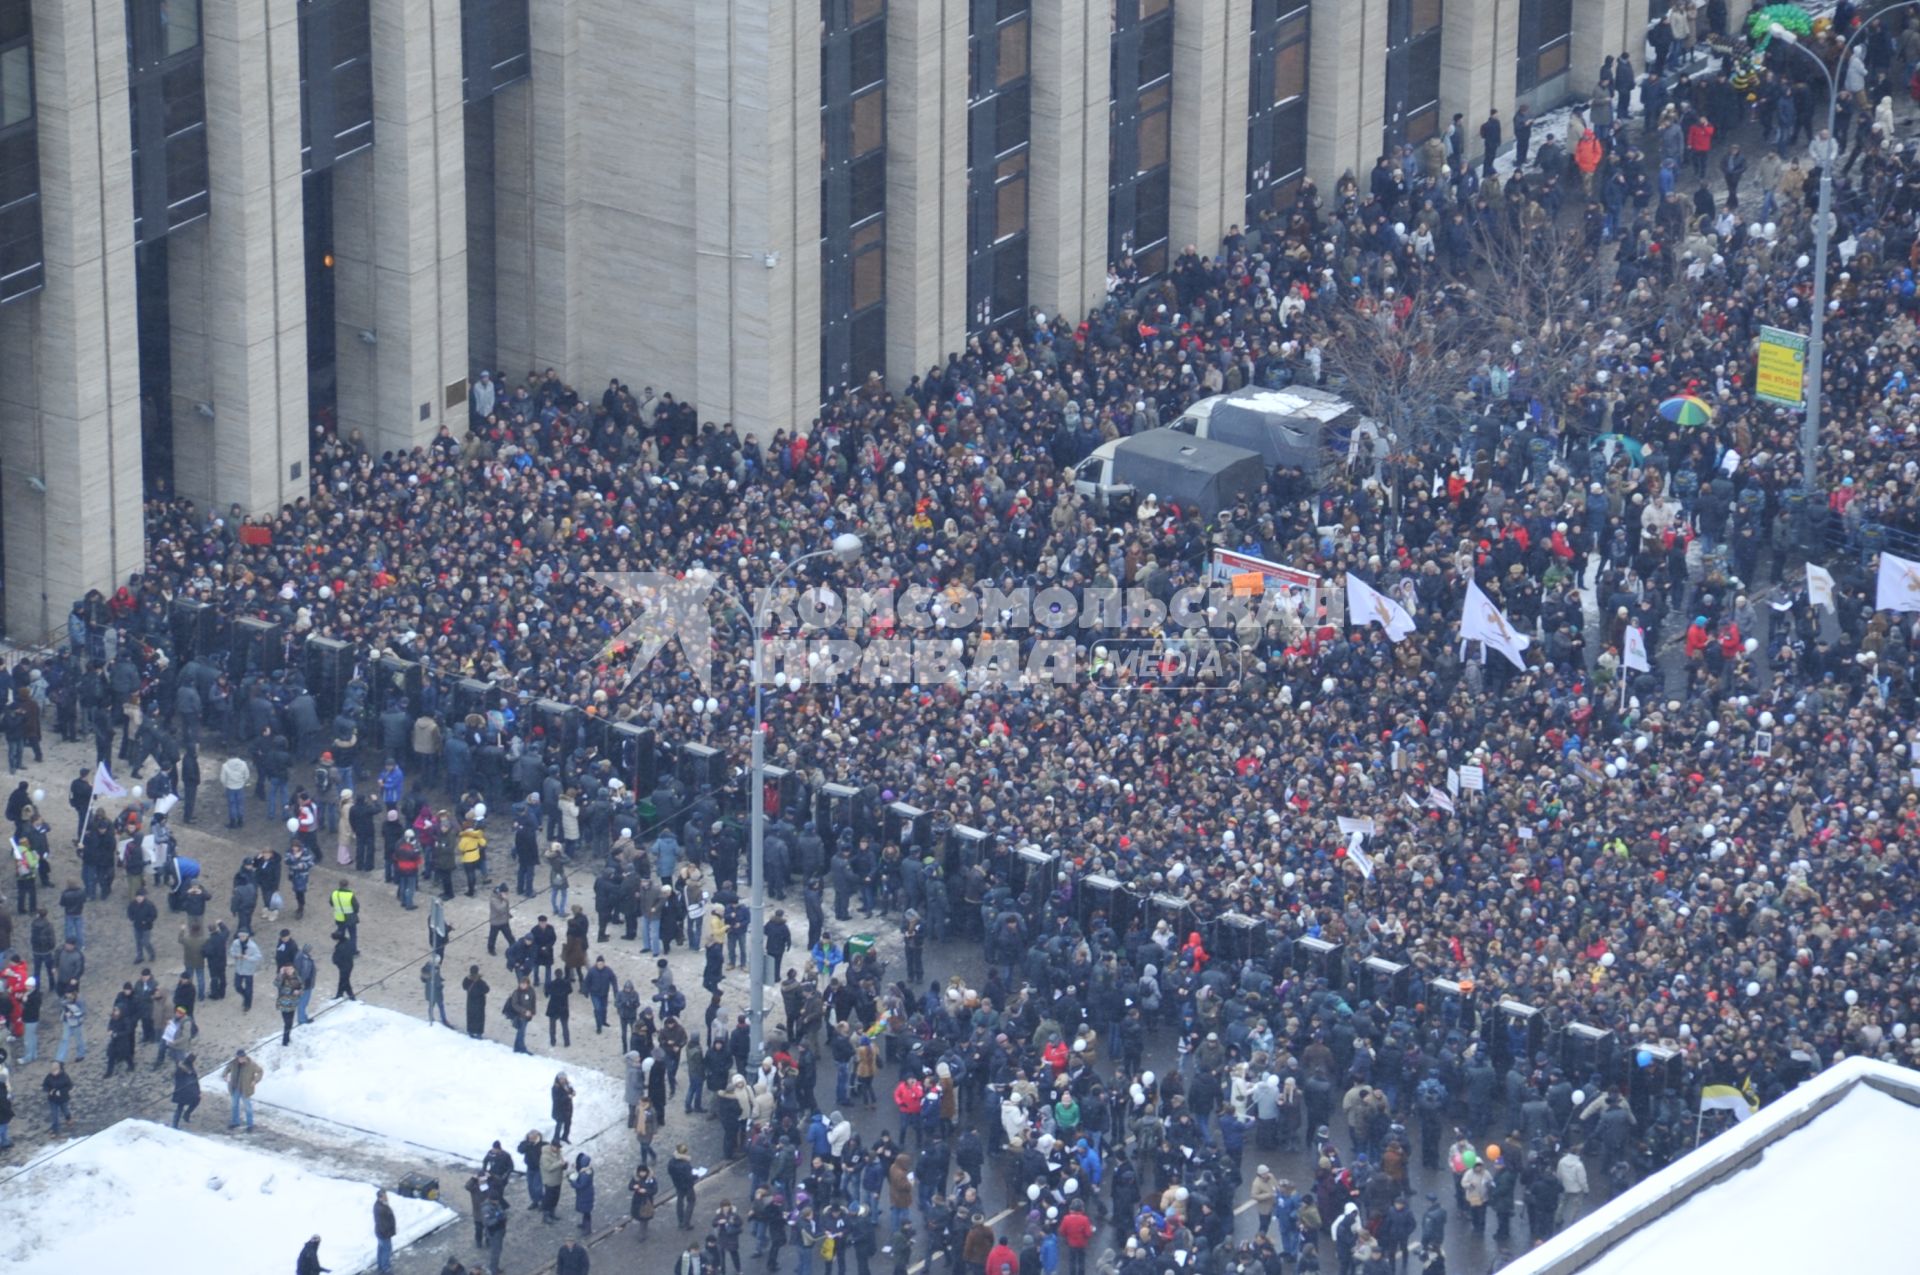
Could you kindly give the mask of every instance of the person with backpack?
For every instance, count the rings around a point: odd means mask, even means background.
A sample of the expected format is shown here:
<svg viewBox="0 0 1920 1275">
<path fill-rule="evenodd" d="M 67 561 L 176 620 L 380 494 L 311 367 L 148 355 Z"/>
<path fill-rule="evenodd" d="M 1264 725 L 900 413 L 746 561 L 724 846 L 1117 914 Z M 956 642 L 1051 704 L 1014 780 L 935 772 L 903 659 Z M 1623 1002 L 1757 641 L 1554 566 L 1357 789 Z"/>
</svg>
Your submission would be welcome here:
<svg viewBox="0 0 1920 1275">
<path fill-rule="evenodd" d="M 502 1252 L 505 1240 L 508 1221 L 507 1209 L 495 1193 L 489 1193 L 482 1207 L 480 1219 L 485 1236 L 489 1271 L 494 1275 L 502 1275 Z"/>
<path fill-rule="evenodd" d="M 535 1016 L 537 1001 L 529 979 L 522 974 L 515 989 L 509 995 L 504 1008 L 504 1016 L 513 1024 L 515 1036 L 513 1050 L 517 1053 L 531 1053 L 526 1044 L 526 1030 Z"/>
</svg>

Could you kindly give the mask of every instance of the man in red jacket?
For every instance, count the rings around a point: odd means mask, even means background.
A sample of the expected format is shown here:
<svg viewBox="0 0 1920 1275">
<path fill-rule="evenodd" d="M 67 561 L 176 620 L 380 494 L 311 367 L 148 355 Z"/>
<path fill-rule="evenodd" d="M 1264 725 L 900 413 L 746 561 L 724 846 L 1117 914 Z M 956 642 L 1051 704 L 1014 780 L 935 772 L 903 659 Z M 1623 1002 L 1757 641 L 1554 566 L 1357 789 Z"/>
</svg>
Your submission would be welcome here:
<svg viewBox="0 0 1920 1275">
<path fill-rule="evenodd" d="M 1020 1265 L 1018 1255 L 1010 1246 L 1006 1235 L 999 1235 L 995 1245 L 990 1251 L 985 1266 L 984 1275 L 1019 1275 Z"/>
<path fill-rule="evenodd" d="M 1076 1201 L 1059 1224 L 1059 1234 L 1066 1247 L 1068 1256 L 1068 1275 L 1085 1275 L 1087 1250 L 1095 1229 L 1080 1203 Z"/>
</svg>

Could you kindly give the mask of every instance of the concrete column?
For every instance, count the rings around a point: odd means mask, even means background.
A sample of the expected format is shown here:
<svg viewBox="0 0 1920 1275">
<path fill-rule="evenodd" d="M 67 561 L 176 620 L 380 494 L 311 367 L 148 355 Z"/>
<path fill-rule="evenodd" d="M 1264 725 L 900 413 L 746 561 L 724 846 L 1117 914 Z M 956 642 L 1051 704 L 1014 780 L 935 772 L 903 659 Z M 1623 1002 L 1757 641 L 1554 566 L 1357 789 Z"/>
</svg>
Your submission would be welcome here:
<svg viewBox="0 0 1920 1275">
<path fill-rule="evenodd" d="M 1380 150 L 1385 108 L 1385 66 L 1388 0 L 1312 0 L 1309 68 L 1307 172 L 1328 196 L 1341 174 L 1351 171 L 1363 184 Z"/>
<path fill-rule="evenodd" d="M 466 425 L 467 313 L 464 117 L 461 83 L 460 5 L 457 0 L 372 0 L 374 146 L 335 170 L 339 403 L 342 427 L 361 428 L 374 450 L 405 449 L 428 442 L 443 423 L 459 431 Z M 338 200 L 359 200 L 364 181 L 371 236 L 360 242 L 341 232 Z M 349 309 L 348 293 L 367 310 Z"/>
<path fill-rule="evenodd" d="M 774 430 L 803 423 L 816 412 L 820 389 L 820 24 L 817 4 L 777 0 L 733 0 L 695 7 L 693 22 L 692 144 L 694 211 L 694 358 L 675 365 L 676 383 L 693 385 L 702 419 L 726 420 L 766 441 Z"/>
<path fill-rule="evenodd" d="M 530 370 L 554 367 L 576 384 L 584 379 L 580 335 L 585 305 L 577 303 L 574 280 L 583 241 L 581 140 L 583 70 L 580 36 L 581 0 L 540 0 L 530 6 L 531 79 L 500 92 L 494 99 L 496 188 L 496 340 L 500 369 L 514 382 Z"/>
<path fill-rule="evenodd" d="M 180 493 L 211 509 L 239 505 L 249 513 L 272 510 L 306 493 L 308 444 L 307 327 L 297 13 L 271 0 L 202 0 L 210 214 L 206 222 L 176 233 L 168 242 L 174 377 L 175 483 Z M 211 421 L 198 407 L 211 405 Z"/>
<path fill-rule="evenodd" d="M 1444 132 L 1454 113 L 1462 113 L 1469 138 L 1468 155 L 1477 160 L 1481 150 L 1477 131 L 1493 107 L 1501 111 L 1502 126 L 1510 141 L 1509 119 L 1512 113 L 1515 88 L 1519 0 L 1450 0 L 1444 8 L 1441 40 L 1440 131 Z"/>
<path fill-rule="evenodd" d="M 1213 0 L 1196 4 L 1176 4 L 1174 20 L 1173 130 L 1170 181 L 1170 236 L 1176 254 L 1190 244 L 1205 256 L 1215 254 L 1228 226 L 1241 223 L 1245 210 L 1250 82 L 1251 0 Z"/>
<path fill-rule="evenodd" d="M 967 317 L 968 71 L 969 12 L 966 0 L 893 0 L 888 9 L 886 284 L 888 379 L 897 389 L 964 344 Z"/>
<path fill-rule="evenodd" d="M 17 642 L 38 642 L 62 631 L 70 604 L 92 587 L 109 592 L 144 560 L 136 286 L 132 228 L 131 157 L 124 6 L 88 0 L 32 0 L 33 54 L 46 286 L 39 294 L 0 308 L 0 486 L 4 501 L 7 635 Z"/>
<path fill-rule="evenodd" d="M 1105 295 L 1109 179 L 1110 61 L 1112 18 L 1109 0 L 1054 0 L 1034 5 L 1032 43 L 1029 301 L 1054 313 L 1081 316 L 1100 303 Z"/>
<path fill-rule="evenodd" d="M 1630 52 L 1637 70 L 1642 69 L 1645 45 L 1645 9 L 1633 0 L 1582 0 L 1573 7 L 1572 20 L 1569 87 L 1574 92 L 1589 95 L 1597 84 L 1600 67 L 1607 57 L 1616 56 L 1623 50 Z"/>
</svg>

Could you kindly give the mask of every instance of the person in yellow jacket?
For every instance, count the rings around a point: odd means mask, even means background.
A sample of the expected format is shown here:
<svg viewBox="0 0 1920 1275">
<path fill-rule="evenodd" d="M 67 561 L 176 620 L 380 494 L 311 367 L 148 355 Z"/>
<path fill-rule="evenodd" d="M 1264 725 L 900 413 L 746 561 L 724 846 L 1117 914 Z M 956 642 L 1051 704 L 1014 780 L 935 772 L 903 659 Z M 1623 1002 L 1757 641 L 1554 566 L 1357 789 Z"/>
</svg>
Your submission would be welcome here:
<svg viewBox="0 0 1920 1275">
<path fill-rule="evenodd" d="M 480 874 L 484 851 L 488 843 L 484 831 L 469 818 L 464 823 L 458 835 L 456 857 L 465 874 L 467 897 L 473 897 Z"/>
<path fill-rule="evenodd" d="M 348 880 L 342 879 L 329 897 L 333 918 L 337 926 L 345 929 L 357 948 L 357 931 L 359 908 L 357 898 Z"/>
</svg>

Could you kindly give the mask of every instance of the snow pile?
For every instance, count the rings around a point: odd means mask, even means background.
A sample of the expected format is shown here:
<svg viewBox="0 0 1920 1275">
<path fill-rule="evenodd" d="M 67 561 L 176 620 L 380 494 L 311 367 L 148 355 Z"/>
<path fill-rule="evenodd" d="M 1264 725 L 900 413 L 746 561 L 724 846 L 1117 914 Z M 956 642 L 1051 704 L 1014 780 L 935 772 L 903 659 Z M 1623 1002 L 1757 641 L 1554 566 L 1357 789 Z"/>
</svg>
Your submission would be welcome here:
<svg viewBox="0 0 1920 1275">
<path fill-rule="evenodd" d="M 322 1236 L 321 1261 L 339 1275 L 372 1268 L 375 1258 L 372 1186 L 310 1172 L 291 1159 L 143 1121 L 126 1120 L 44 1157 L 7 1181 L 0 1195 L 0 1268 L 12 1275 L 59 1275 L 130 1270 L 291 1271 L 302 1245 L 313 1233 Z M 389 1195 L 398 1226 L 396 1249 L 421 1238 L 458 1216 L 441 1204 Z"/>
<path fill-rule="evenodd" d="M 1920 1109 L 1871 1087 L 1859 1084 L 1833 1107 L 1765 1153 L 1757 1164 L 1692 1197 L 1659 1222 L 1636 1231 L 1583 1270 L 1606 1275 L 1652 1270 L 1807 1271 L 1884 1271 L 1910 1269 L 1920 1237 L 1920 1220 L 1911 1209 L 1909 1173 L 1913 1146 L 1920 1142 Z M 1761 1218 L 1776 1219 L 1775 1225 L 1754 1225 Z"/>
<path fill-rule="evenodd" d="M 474 1163 L 496 1138 L 512 1146 L 531 1128 L 551 1129 L 550 1089 L 556 1074 L 565 1070 L 576 1091 L 573 1141 L 579 1142 L 626 1120 L 623 1084 L 590 1067 L 564 1059 L 514 1054 L 506 1044 L 472 1040 L 460 1032 L 407 1015 L 355 1002 L 337 1006 L 293 1033 L 291 1046 L 282 1047 L 277 1034 L 250 1052 L 266 1073 L 254 1098 L 263 1115 L 269 1108 L 434 1153 L 455 1162 Z M 225 1115 L 225 1089 L 217 1074 L 203 1080 L 207 1107 Z"/>
<path fill-rule="evenodd" d="M 1920 1242 L 1920 1216 L 1909 1205 L 1911 1149 L 1920 1139 L 1920 1072 L 1855 1057 L 1842 1061 L 1602 1206 L 1506 1267 L 1506 1275 L 1543 1275 L 1547 1272 L 1609 1275 L 1710 1270 L 1736 1272 L 1876 1272 L 1914 1269 L 1913 1253 Z"/>
</svg>

